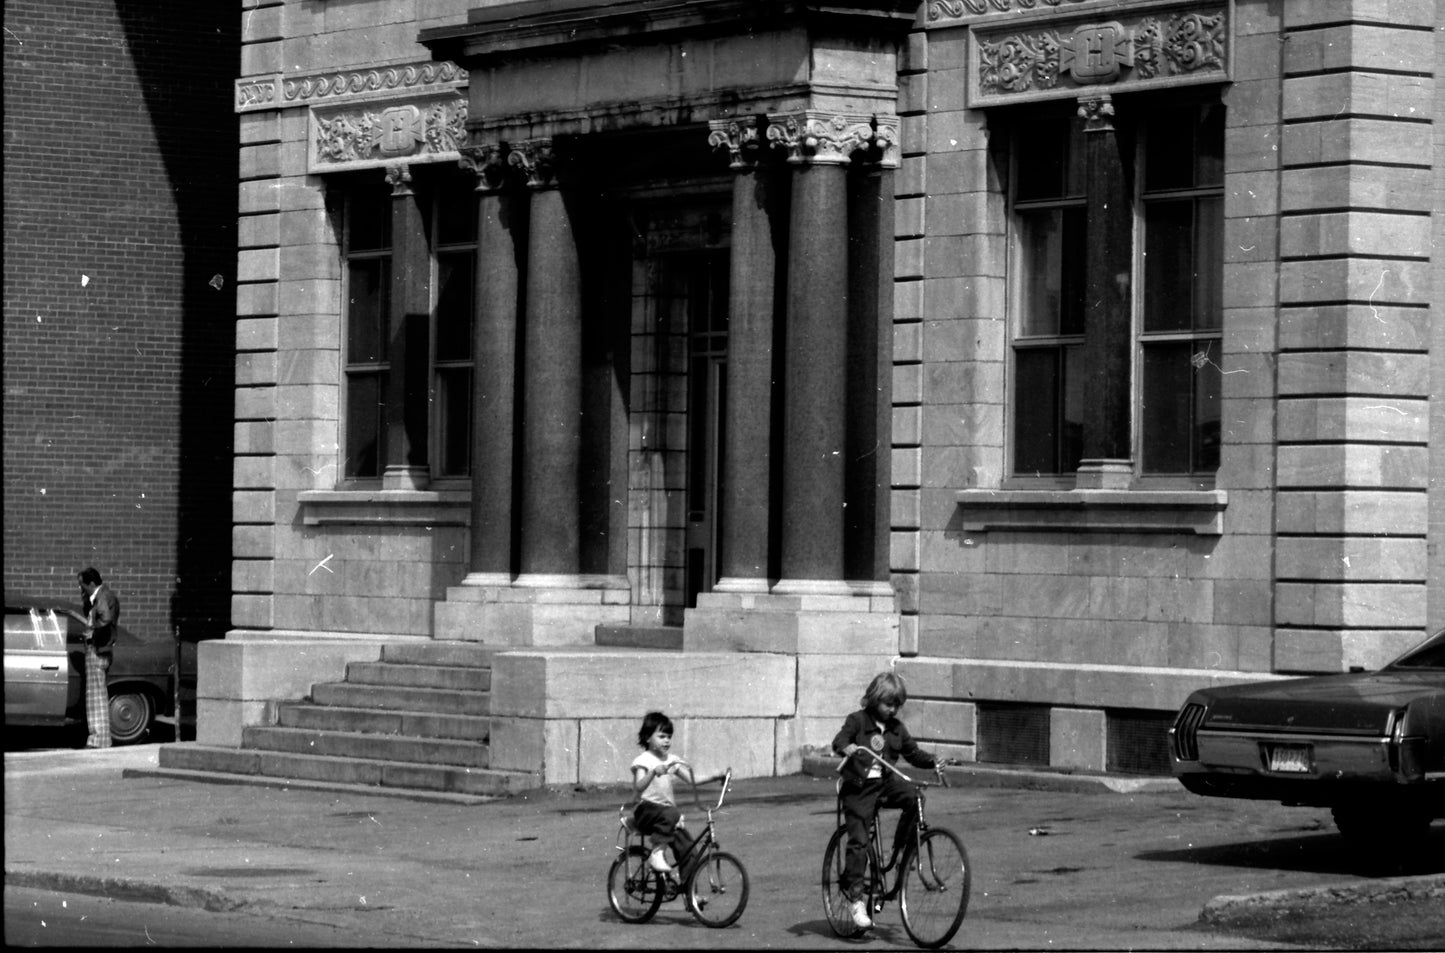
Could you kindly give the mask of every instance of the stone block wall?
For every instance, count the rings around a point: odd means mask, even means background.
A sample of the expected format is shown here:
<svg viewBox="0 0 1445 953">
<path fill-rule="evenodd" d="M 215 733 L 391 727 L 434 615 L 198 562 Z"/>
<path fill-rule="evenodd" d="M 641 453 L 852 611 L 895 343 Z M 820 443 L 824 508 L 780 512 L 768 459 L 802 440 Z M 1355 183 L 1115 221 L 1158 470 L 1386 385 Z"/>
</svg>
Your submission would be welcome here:
<svg viewBox="0 0 1445 953">
<path fill-rule="evenodd" d="M 432 605 L 465 575 L 467 500 L 464 492 L 411 494 L 333 493 L 343 461 L 338 447 L 341 410 L 341 285 L 338 222 L 321 177 L 308 174 L 308 102 L 247 112 L 240 93 L 239 253 L 237 262 L 236 389 L 232 554 L 232 622 L 240 630 L 272 629 L 414 635 L 432 634 Z M 244 0 L 240 79 L 279 76 L 282 81 L 429 61 L 430 53 L 415 40 L 420 29 L 465 21 L 469 0 L 324 4 Z"/>
</svg>

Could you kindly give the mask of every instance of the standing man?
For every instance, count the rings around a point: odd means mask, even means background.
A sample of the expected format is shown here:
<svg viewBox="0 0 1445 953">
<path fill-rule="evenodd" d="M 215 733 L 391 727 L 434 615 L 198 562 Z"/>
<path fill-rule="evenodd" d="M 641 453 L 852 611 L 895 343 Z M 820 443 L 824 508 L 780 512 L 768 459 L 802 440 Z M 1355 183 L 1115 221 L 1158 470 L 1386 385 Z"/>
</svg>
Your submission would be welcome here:
<svg viewBox="0 0 1445 953">
<path fill-rule="evenodd" d="M 120 613 L 120 601 L 105 584 L 96 569 L 89 567 L 78 573 L 79 585 L 85 596 L 85 615 L 70 613 L 85 625 L 86 691 L 86 710 L 88 733 L 86 747 L 105 748 L 111 745 L 107 674 L 112 658 L 116 623 Z"/>
</svg>

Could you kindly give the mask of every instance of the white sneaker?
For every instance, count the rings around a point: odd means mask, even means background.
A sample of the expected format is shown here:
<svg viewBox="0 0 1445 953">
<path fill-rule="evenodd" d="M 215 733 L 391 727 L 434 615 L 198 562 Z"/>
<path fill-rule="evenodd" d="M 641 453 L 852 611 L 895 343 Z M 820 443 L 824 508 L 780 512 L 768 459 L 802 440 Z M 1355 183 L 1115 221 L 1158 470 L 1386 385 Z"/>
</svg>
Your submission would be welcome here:
<svg viewBox="0 0 1445 953">
<path fill-rule="evenodd" d="M 866 929 L 871 928 L 873 924 L 867 910 L 867 903 L 862 899 L 850 901 L 850 910 L 853 923 L 856 928 L 861 929 Z"/>
<path fill-rule="evenodd" d="M 671 873 L 674 869 L 667 863 L 662 850 L 660 848 L 653 851 L 649 857 L 648 862 L 651 869 L 660 873 Z"/>
</svg>

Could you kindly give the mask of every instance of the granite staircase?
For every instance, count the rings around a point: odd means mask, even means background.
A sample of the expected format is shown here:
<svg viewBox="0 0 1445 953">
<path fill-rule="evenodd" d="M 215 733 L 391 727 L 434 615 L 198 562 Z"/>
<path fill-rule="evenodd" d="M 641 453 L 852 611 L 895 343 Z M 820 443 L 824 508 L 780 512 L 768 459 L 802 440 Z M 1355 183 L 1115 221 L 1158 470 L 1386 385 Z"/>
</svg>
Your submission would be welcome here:
<svg viewBox="0 0 1445 953">
<path fill-rule="evenodd" d="M 315 684 L 308 699 L 278 703 L 275 724 L 245 727 L 240 748 L 194 744 L 162 746 L 157 757 L 161 776 L 257 783 L 298 783 L 313 787 L 375 787 L 376 793 L 468 797 L 510 795 L 542 786 L 539 774 L 490 768 L 491 658 L 499 649 L 466 642 L 414 642 L 384 645 L 379 661 L 348 663 L 343 682 Z"/>
</svg>

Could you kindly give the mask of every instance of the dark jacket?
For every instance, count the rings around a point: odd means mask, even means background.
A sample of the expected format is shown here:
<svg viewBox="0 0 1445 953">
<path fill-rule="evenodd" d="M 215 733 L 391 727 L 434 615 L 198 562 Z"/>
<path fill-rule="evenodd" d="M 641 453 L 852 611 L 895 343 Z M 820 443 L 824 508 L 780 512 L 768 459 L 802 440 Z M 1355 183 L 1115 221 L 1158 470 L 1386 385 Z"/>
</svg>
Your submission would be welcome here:
<svg viewBox="0 0 1445 953">
<path fill-rule="evenodd" d="M 866 710 L 858 710 L 848 716 L 842 728 L 834 738 L 832 746 L 835 753 L 840 753 L 850 743 L 881 755 L 889 764 L 896 764 L 900 756 L 918 768 L 934 768 L 937 758 L 919 747 L 904 724 L 896 717 L 889 719 L 881 732 L 871 714 Z M 872 761 L 867 755 L 856 753 L 845 762 L 841 774 L 847 780 L 865 779 Z"/>
<path fill-rule="evenodd" d="M 92 630 L 88 638 L 93 642 L 96 652 L 101 655 L 111 655 L 113 651 L 116 623 L 120 614 L 120 604 L 118 598 L 102 583 L 88 601 L 87 613 Z"/>
</svg>

